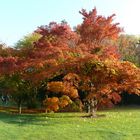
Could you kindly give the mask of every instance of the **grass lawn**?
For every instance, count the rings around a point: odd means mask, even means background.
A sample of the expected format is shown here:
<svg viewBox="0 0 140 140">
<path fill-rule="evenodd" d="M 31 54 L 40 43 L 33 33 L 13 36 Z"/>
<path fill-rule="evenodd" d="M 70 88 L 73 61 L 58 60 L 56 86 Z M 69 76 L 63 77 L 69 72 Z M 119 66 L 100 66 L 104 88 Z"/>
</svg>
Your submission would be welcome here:
<svg viewBox="0 0 140 140">
<path fill-rule="evenodd" d="M 98 118 L 90 118 L 82 117 L 85 113 L 53 113 L 45 115 L 46 114 L 30 115 L 19 115 L 6 113 L 1 111 L 0 114 L 0 140 L 140 140 L 140 108 L 119 108 L 121 109 L 116 109 L 98 112 L 98 114 L 105 114 L 106 116 Z"/>
</svg>

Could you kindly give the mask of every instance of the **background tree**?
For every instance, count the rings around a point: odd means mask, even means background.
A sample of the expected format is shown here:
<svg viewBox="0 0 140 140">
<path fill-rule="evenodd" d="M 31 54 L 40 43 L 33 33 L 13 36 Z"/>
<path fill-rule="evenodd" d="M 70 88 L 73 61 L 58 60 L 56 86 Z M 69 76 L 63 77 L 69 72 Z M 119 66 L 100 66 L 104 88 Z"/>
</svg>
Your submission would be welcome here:
<svg viewBox="0 0 140 140">
<path fill-rule="evenodd" d="M 16 43 L 14 47 L 17 49 L 22 49 L 26 48 L 27 49 L 28 48 L 29 49 L 34 47 L 34 43 L 35 41 L 36 43 L 37 39 L 38 41 L 41 36 L 40 35 L 36 33 L 31 33 L 33 34 L 29 34 L 25 36 L 20 40 Z"/>
<path fill-rule="evenodd" d="M 124 35 L 120 35 L 119 37 L 116 45 L 120 48 L 119 49 L 121 55 L 121 59 L 123 59 L 125 61 L 129 61 L 133 63 L 138 66 L 139 66 L 139 37 L 132 35 L 122 34 Z"/>
</svg>

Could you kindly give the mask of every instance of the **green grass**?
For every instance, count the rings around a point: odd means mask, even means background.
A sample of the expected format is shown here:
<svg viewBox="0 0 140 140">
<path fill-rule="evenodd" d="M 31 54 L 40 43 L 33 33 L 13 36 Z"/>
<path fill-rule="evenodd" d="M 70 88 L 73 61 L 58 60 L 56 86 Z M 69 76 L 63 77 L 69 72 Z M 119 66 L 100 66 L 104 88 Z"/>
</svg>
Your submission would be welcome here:
<svg viewBox="0 0 140 140">
<path fill-rule="evenodd" d="M 11 114 L 4 112 L 0 112 L 0 140 L 140 140 L 140 108 L 127 108 L 123 109 L 119 108 L 121 109 L 115 109 L 108 111 L 101 111 L 97 113 L 99 114 L 103 114 L 107 115 L 104 117 L 94 118 L 90 118 L 82 117 L 85 113 L 55 113 L 44 115 L 46 114 L 32 115 L 21 115 Z"/>
</svg>

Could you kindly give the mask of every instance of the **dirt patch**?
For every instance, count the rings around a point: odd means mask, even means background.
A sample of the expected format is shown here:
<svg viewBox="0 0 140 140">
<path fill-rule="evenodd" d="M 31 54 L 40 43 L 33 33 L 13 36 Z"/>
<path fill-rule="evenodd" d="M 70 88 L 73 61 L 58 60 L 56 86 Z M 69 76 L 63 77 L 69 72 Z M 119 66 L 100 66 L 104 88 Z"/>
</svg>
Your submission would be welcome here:
<svg viewBox="0 0 140 140">
<path fill-rule="evenodd" d="M 97 114 L 96 116 L 89 115 L 85 115 L 81 117 L 83 118 L 97 118 L 106 117 L 106 115 L 104 114 Z"/>
</svg>

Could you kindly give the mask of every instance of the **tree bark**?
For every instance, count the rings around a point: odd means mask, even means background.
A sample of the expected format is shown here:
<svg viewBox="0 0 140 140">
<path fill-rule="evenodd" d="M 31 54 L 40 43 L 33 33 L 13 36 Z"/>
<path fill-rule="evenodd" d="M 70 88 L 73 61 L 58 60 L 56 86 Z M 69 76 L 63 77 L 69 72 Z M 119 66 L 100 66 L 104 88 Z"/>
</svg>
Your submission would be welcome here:
<svg viewBox="0 0 140 140">
<path fill-rule="evenodd" d="M 18 113 L 21 114 L 22 112 L 22 107 L 20 102 L 18 105 Z"/>
<path fill-rule="evenodd" d="M 94 117 L 92 118 L 97 117 L 96 110 L 97 112 L 97 100 L 96 99 L 92 99 L 89 101 L 90 105 L 90 113 L 91 117 Z"/>
<path fill-rule="evenodd" d="M 91 111 L 90 106 L 88 103 L 87 108 L 87 113 L 90 113 L 90 109 Z"/>
<path fill-rule="evenodd" d="M 48 111 L 49 110 L 45 109 L 45 113 L 48 113 Z"/>
<path fill-rule="evenodd" d="M 94 118 L 97 117 L 96 111 L 98 110 L 96 108 L 92 108 L 90 114 L 92 115 L 90 116 Z"/>
</svg>

